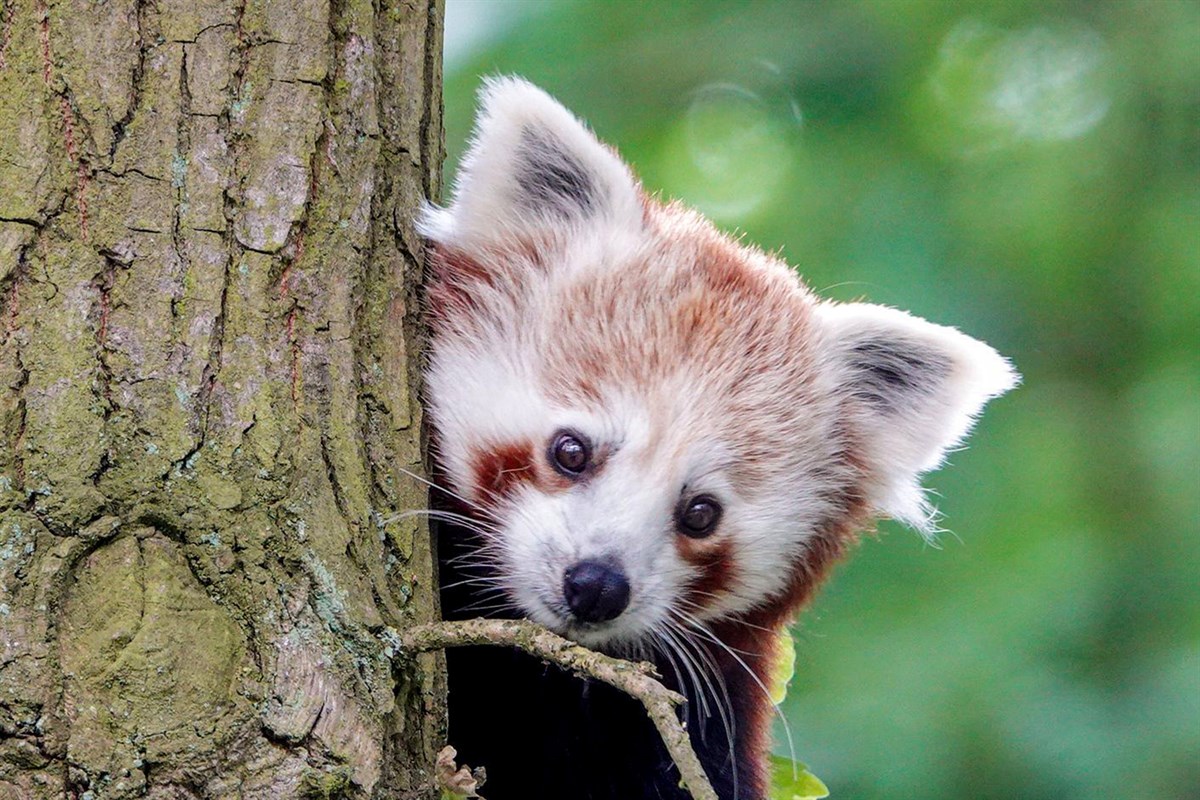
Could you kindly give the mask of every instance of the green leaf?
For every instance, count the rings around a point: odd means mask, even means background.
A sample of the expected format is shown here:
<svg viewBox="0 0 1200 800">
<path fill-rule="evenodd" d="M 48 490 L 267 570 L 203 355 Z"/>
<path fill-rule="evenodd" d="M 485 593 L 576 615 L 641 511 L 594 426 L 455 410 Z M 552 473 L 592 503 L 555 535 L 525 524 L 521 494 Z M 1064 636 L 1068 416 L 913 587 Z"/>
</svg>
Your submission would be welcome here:
<svg viewBox="0 0 1200 800">
<path fill-rule="evenodd" d="M 818 800 L 829 797 L 829 791 L 823 782 L 809 771 L 805 765 L 782 756 L 770 755 L 771 781 L 770 800 Z"/>
<path fill-rule="evenodd" d="M 770 699 L 776 705 L 781 704 L 786 697 L 788 686 L 795 672 L 795 650 L 794 641 L 789 631 L 785 628 L 778 633 L 778 657 L 773 667 L 768 683 Z"/>
</svg>

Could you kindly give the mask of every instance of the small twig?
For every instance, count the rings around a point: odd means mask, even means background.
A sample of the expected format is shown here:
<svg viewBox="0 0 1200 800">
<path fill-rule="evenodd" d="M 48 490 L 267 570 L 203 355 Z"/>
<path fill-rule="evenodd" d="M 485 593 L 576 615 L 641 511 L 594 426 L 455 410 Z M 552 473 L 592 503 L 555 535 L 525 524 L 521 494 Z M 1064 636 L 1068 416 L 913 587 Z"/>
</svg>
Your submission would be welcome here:
<svg viewBox="0 0 1200 800">
<path fill-rule="evenodd" d="M 418 626 L 400 634 L 401 646 L 409 652 L 420 652 L 464 645 L 502 645 L 516 647 L 530 654 L 559 665 L 581 676 L 594 678 L 615 687 L 640 701 L 657 729 L 669 754 L 679 770 L 682 783 L 695 800 L 719 800 L 692 747 L 687 733 L 676 714 L 676 708 L 687 701 L 682 695 L 666 688 L 658 679 L 654 668 L 646 662 L 632 662 L 603 655 L 568 640 L 540 626 L 528 621 L 477 619 L 458 622 L 443 622 Z"/>
</svg>

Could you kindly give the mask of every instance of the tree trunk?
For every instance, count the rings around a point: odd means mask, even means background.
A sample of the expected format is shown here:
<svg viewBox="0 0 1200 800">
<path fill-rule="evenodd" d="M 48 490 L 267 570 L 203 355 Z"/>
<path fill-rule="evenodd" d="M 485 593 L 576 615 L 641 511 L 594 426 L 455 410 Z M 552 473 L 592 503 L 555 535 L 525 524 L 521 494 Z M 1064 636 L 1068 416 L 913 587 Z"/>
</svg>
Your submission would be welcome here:
<svg viewBox="0 0 1200 800">
<path fill-rule="evenodd" d="M 440 158 L 440 0 L 298 0 L 289 4 L 192 0 L 0 0 L 0 798 L 431 797 L 429 768 L 444 737 L 444 674 L 438 657 L 424 657 L 411 672 L 392 672 L 395 632 L 438 615 L 430 541 L 422 524 L 397 512 L 426 505 L 424 488 L 403 470 L 420 471 L 421 417 L 416 390 L 418 241 L 410 223 L 419 198 L 435 192 Z"/>
</svg>

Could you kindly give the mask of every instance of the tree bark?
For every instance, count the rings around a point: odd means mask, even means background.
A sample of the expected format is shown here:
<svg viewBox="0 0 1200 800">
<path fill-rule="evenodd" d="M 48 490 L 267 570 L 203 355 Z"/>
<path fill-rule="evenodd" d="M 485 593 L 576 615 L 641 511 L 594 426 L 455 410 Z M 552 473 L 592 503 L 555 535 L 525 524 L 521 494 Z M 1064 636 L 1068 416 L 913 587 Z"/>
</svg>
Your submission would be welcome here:
<svg viewBox="0 0 1200 800">
<path fill-rule="evenodd" d="M 421 470 L 421 417 L 416 388 L 418 241 L 410 220 L 420 198 L 436 193 L 441 156 L 440 0 L 297 0 L 288 4 L 194 0 L 0 0 L 0 798 L 432 797 L 430 771 L 444 734 L 444 674 L 440 657 L 424 656 L 394 674 L 391 659 L 399 631 L 437 617 L 433 559 L 426 529 L 396 512 L 425 506 L 425 491 L 405 470 Z"/>
</svg>

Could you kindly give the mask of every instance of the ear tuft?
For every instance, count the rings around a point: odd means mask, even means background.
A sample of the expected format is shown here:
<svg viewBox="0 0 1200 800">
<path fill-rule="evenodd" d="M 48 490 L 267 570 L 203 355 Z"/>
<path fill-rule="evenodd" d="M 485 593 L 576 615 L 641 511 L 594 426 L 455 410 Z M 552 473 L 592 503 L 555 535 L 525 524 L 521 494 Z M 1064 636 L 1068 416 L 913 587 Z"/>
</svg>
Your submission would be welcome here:
<svg viewBox="0 0 1200 800">
<path fill-rule="evenodd" d="M 422 234 L 440 243 L 469 248 L 524 234 L 595 224 L 641 225 L 641 194 L 637 182 L 623 162 L 564 107 L 539 88 L 517 77 L 488 78 L 480 92 L 480 106 L 473 138 L 459 170 L 450 207 L 442 209 L 427 206 L 419 222 Z"/>
<path fill-rule="evenodd" d="M 895 413 L 907 404 L 917 402 L 926 397 L 948 377 L 952 365 L 946 356 L 915 341 L 895 341 L 883 338 L 866 338 L 849 348 L 849 357 L 845 365 L 852 378 L 852 395 L 884 413 Z"/>
<path fill-rule="evenodd" d="M 516 196 L 530 212 L 556 215 L 568 219 L 577 214 L 586 216 L 594 211 L 596 187 L 592 178 L 582 163 L 553 139 L 535 128 L 522 129 L 517 161 L 521 169 L 515 176 L 519 191 Z"/>
<path fill-rule="evenodd" d="M 847 398 L 857 431 L 864 441 L 869 496 L 877 509 L 929 534 L 933 527 L 933 512 L 919 483 L 922 474 L 939 466 L 948 450 L 963 441 L 986 402 L 1014 387 L 1020 379 L 1008 361 L 987 345 L 952 328 L 936 325 L 897 310 L 874 305 L 821 303 L 817 309 L 825 343 L 826 364 L 838 392 Z"/>
</svg>

